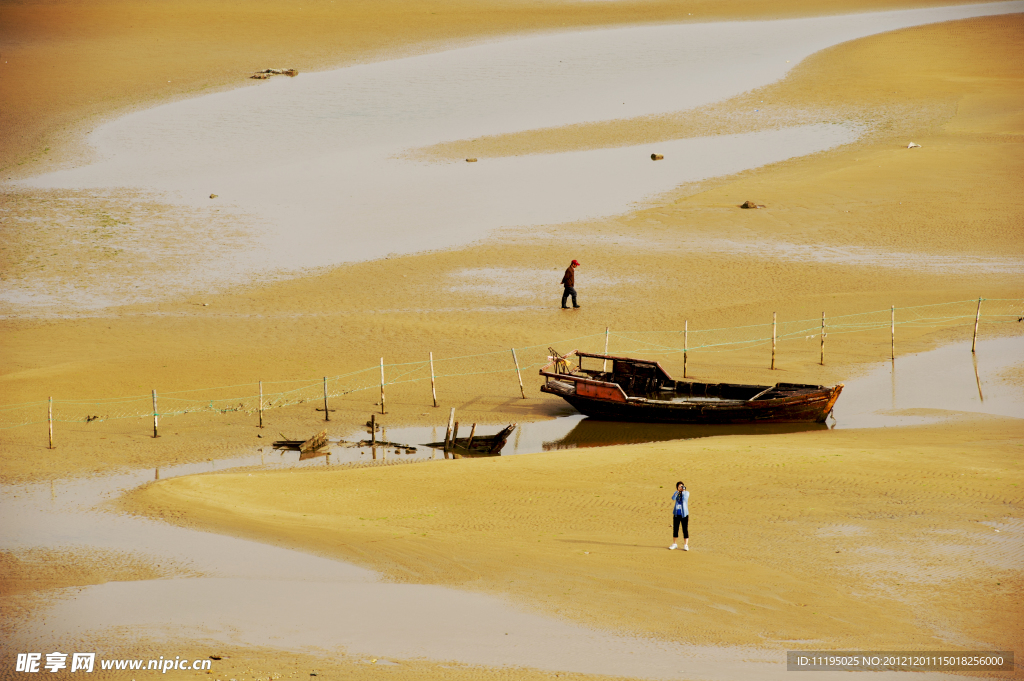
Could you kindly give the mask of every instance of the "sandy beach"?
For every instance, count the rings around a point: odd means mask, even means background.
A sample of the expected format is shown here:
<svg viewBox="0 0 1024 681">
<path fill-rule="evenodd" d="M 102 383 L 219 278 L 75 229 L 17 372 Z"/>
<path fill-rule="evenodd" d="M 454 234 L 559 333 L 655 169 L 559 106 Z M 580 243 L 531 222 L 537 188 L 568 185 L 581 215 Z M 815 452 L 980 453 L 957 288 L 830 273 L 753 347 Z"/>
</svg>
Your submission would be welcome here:
<svg viewBox="0 0 1024 681">
<path fill-rule="evenodd" d="M 857 380 L 890 358 L 889 309 L 900 314 L 895 359 L 971 338 L 973 301 L 984 298 L 980 338 L 1021 337 L 1024 225 L 1014 201 L 1024 172 L 1024 19 L 1010 13 L 906 28 L 843 42 L 808 56 L 775 82 L 690 110 L 452 139 L 407 150 L 407 162 L 440 166 L 610 149 L 651 148 L 692 138 L 765 132 L 796 125 L 855 125 L 862 135 L 830 149 L 673 187 L 621 214 L 490 231 L 469 243 L 195 289 L 187 274 L 246 252 L 253 235 L 228 209 L 183 205 L 138 189 L 42 189 L 4 184 L 0 281 L 7 290 L 50 292 L 45 306 L 8 296 L 0 323 L 0 404 L 10 416 L 0 434 L 4 504 L 127 474 L 226 461 L 264 451 L 279 434 L 348 436 L 380 408 L 374 371 L 384 355 L 390 376 L 433 353 L 440 369 L 436 410 L 423 371 L 388 386 L 385 427 L 442 426 L 453 406 L 464 425 L 552 420 L 572 410 L 537 389 L 548 346 L 600 350 L 609 327 L 613 352 L 651 352 L 679 377 L 678 329 L 739 344 L 722 351 L 703 339 L 691 344 L 687 377 L 717 381 L 837 383 Z M 785 649 L 886 650 L 1014 650 L 1021 642 L 1021 569 L 1024 564 L 1020 456 L 1024 413 L 996 416 L 974 409 L 923 410 L 927 425 L 719 437 L 403 465 L 232 471 L 112 484 L 95 502 L 139 532 L 150 523 L 224 542 L 242 539 L 365 569 L 382 591 L 411 584 L 444 587 L 549 623 L 607 635 L 607 662 L 559 661 L 557 645 L 482 639 L 475 647 L 405 636 L 336 644 L 311 646 L 273 642 L 303 630 L 289 609 L 228 624 L 246 632 L 233 639 L 203 630 L 203 611 L 173 613 L 161 630 L 111 617 L 49 639 L 45 623 L 99 602 L 242 574 L 147 549 L 64 538 L 37 545 L 10 529 L 1 554 L 4 639 L 3 678 L 14 677 L 13 654 L 73 640 L 112 656 L 217 655 L 211 678 L 266 679 L 315 673 L 333 678 L 764 678 L 785 674 Z M 246 77 L 259 67 L 294 67 L 305 73 L 575 29 L 818 16 L 838 9 L 826 3 L 500 3 L 102 4 L 27 3 L 1 7 L 0 156 L 5 183 L 80 166 L 93 158 L 83 135 L 121 114 L 206 93 L 269 85 Z M 865 329 L 829 335 L 824 365 L 813 332 L 784 336 L 773 371 L 764 339 L 773 312 L 785 323 L 875 312 Z M 693 491 L 692 551 L 669 551 L 668 493 L 679 478 Z M 151 391 L 196 405 L 246 395 L 245 409 L 165 415 L 158 439 L 144 410 Z M 268 409 L 262 430 L 250 406 L 258 380 L 276 395 L 293 386 L 312 386 L 309 401 Z M 561 271 L 577 259 L 581 310 L 558 310 Z M 1018 363 L 977 385 L 1024 397 L 1024 366 Z M 653 652 L 637 663 L 608 652 L 633 635 Z M 845 3 L 843 13 L 939 6 L 935 3 Z M 317 381 L 332 376 L 331 421 L 316 411 Z M 54 449 L 48 449 L 45 400 L 61 402 Z M 933 321 L 922 306 L 961 301 L 954 320 Z M 524 365 L 525 399 L 521 399 L 509 347 Z M 144 288 L 134 303 L 107 305 L 103 290 L 127 299 Z M 746 199 L 767 205 L 763 211 L 738 208 Z"/>
</svg>

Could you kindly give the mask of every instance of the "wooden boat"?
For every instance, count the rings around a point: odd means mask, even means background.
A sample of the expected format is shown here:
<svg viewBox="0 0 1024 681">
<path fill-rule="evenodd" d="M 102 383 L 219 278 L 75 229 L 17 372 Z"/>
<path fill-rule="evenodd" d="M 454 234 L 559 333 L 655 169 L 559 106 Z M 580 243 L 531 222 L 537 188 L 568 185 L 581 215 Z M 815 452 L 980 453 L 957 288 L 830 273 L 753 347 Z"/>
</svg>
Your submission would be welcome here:
<svg viewBox="0 0 1024 681">
<path fill-rule="evenodd" d="M 772 386 L 700 382 L 674 379 L 655 361 L 578 352 L 562 356 L 552 351 L 553 361 L 539 371 L 546 380 L 540 391 L 562 397 L 579 411 L 593 418 L 618 421 L 709 424 L 775 423 L 822 423 L 827 418 L 843 388 L 843 383 L 831 388 L 825 386 L 787 383 L 778 383 Z M 598 369 L 583 369 L 583 358 L 602 360 Z M 609 363 L 611 371 L 604 369 Z"/>
<path fill-rule="evenodd" d="M 486 456 L 498 456 L 507 442 L 508 438 L 518 425 L 514 423 L 507 426 L 495 435 L 489 436 L 475 436 L 463 438 L 456 438 L 446 446 L 445 442 L 428 443 L 426 446 L 438 449 L 444 449 L 456 458 L 466 458 Z"/>
</svg>

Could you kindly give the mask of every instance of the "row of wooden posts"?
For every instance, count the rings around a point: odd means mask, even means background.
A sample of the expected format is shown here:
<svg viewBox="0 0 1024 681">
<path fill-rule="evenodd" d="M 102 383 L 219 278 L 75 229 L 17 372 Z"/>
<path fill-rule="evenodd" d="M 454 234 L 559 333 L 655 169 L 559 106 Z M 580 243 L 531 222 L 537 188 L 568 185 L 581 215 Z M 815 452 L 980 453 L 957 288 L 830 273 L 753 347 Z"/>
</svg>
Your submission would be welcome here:
<svg viewBox="0 0 1024 681">
<path fill-rule="evenodd" d="M 820 347 L 820 365 L 824 366 L 824 358 L 826 331 L 826 320 L 825 313 L 823 310 L 821 318 Z M 773 312 L 771 370 L 775 370 L 775 359 L 777 339 L 777 313 Z M 981 304 L 983 299 L 979 297 L 977 306 L 975 323 L 974 325 L 971 351 L 973 355 L 976 351 L 976 344 L 980 319 Z M 891 361 L 895 361 L 895 306 L 891 306 L 890 328 L 891 332 Z M 686 376 L 686 336 L 684 330 L 684 379 Z"/>
<path fill-rule="evenodd" d="M 380 404 L 381 414 L 385 414 L 385 371 L 384 358 L 380 357 Z M 771 361 L 770 369 L 775 370 L 777 338 L 777 313 L 773 312 Z M 683 341 L 683 379 L 687 378 L 688 348 L 688 319 L 684 322 Z M 826 318 L 823 310 L 821 318 L 820 347 L 820 365 L 824 366 L 826 330 Z M 434 407 L 438 407 L 433 355 L 430 351 L 429 360 L 432 399 Z M 157 390 L 152 390 L 153 423 L 153 438 L 159 437 L 158 428 Z M 980 317 L 981 304 L 983 299 L 979 297 L 973 334 L 971 352 L 975 354 Z M 49 448 L 53 450 L 53 399 L 51 395 L 48 405 Z M 323 391 L 325 420 L 330 421 L 329 395 L 327 384 L 328 378 L 323 377 Z M 520 389 L 522 399 L 526 399 L 524 386 L 515 349 L 511 350 Z M 891 306 L 891 360 L 895 361 L 895 306 Z M 259 381 L 259 427 L 263 428 L 263 416 L 264 406 L 262 381 Z M 608 356 L 610 331 L 610 327 L 606 327 L 604 354 Z M 607 359 L 604 359 L 603 371 L 607 371 Z"/>
<path fill-rule="evenodd" d="M 380 357 L 380 402 L 381 414 L 386 414 L 386 408 L 384 358 Z M 159 422 L 158 399 L 157 392 L 154 388 L 152 395 L 153 439 L 159 437 L 158 426 Z M 436 389 L 436 383 L 433 359 L 433 353 L 429 352 L 429 360 L 433 407 L 438 407 Z M 323 392 L 325 420 L 330 422 L 330 414 L 333 410 L 329 408 L 328 377 L 323 377 Z M 49 448 L 53 450 L 53 399 L 51 395 L 48 402 L 48 416 Z M 262 381 L 258 381 L 259 398 L 258 409 L 259 427 L 263 428 L 264 397 Z M 526 399 L 524 386 L 516 353 L 513 347 L 511 351 L 517 375 L 522 399 Z"/>
</svg>

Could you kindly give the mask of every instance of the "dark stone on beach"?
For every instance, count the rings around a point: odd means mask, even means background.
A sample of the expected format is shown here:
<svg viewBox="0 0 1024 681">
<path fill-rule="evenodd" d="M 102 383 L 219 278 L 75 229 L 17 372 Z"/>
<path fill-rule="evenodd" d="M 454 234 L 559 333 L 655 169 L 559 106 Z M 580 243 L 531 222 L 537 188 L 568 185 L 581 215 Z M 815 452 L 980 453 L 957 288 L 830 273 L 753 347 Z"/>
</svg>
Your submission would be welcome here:
<svg viewBox="0 0 1024 681">
<path fill-rule="evenodd" d="M 762 204 L 757 204 L 754 202 L 749 200 L 742 203 L 740 207 L 744 209 L 762 209 L 766 206 Z"/>
</svg>

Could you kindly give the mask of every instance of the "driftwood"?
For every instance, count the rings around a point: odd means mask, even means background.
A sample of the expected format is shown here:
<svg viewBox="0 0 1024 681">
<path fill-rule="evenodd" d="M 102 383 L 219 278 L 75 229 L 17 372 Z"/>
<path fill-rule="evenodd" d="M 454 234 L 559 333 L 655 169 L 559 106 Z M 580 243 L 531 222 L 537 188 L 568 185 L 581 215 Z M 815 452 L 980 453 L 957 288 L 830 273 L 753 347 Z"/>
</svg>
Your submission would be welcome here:
<svg viewBox="0 0 1024 681">
<path fill-rule="evenodd" d="M 292 77 L 298 75 L 298 71 L 295 69 L 265 69 L 260 71 L 255 72 L 250 78 L 255 79 L 267 79 L 274 75 L 285 75 Z"/>
</svg>

